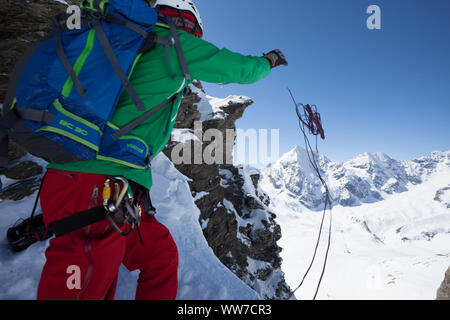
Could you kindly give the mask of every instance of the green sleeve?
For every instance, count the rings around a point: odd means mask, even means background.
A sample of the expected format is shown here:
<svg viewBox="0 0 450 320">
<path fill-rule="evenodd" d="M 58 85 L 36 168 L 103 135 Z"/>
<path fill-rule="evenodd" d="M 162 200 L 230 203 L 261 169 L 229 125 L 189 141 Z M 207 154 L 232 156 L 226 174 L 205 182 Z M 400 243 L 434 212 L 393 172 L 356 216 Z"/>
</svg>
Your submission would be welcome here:
<svg viewBox="0 0 450 320">
<path fill-rule="evenodd" d="M 230 83 L 251 84 L 267 76 L 270 72 L 270 64 L 264 57 L 248 56 L 233 52 L 227 49 L 220 49 L 214 45 L 206 41 L 184 32 L 179 32 L 180 39 L 187 62 L 193 79 L 214 83 L 226 84 Z"/>
</svg>

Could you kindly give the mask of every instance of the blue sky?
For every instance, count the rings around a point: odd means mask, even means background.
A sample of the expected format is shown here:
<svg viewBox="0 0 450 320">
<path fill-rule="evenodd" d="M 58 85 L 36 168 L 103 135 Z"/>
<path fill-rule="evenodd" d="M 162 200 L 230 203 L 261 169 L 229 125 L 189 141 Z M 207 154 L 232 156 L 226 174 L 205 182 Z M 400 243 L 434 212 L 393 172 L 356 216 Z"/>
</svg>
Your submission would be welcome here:
<svg viewBox="0 0 450 320">
<path fill-rule="evenodd" d="M 255 101 L 236 124 L 241 128 L 280 129 L 280 155 L 297 145 L 302 145 L 303 141 L 299 131 L 292 102 L 286 88 L 290 87 L 298 102 L 317 104 L 321 113 L 327 139 L 319 144 L 319 151 L 334 161 L 345 161 L 362 152 L 384 152 L 397 159 L 406 160 L 425 155 L 434 150 L 450 150 L 450 0 L 397 0 L 393 1 L 337 0 L 240 0 L 217 1 L 207 0 L 195 0 L 202 17 L 205 29 L 204 39 L 222 47 L 248 55 L 260 55 L 275 48 L 282 49 L 289 62 L 289 66 L 276 68 L 268 77 L 253 85 L 230 85 L 222 86 L 203 83 L 207 92 L 211 96 L 224 97 L 230 94 L 247 95 Z M 366 26 L 368 15 L 365 10 L 371 5 L 378 5 L 381 9 L 381 30 L 369 30 Z"/>
</svg>

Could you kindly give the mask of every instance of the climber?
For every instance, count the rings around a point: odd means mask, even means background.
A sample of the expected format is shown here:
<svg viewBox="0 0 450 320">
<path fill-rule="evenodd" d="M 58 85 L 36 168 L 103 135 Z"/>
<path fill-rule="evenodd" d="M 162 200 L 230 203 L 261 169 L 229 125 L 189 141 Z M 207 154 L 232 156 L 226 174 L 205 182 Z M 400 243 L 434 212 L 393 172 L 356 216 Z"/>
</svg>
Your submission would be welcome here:
<svg viewBox="0 0 450 320">
<path fill-rule="evenodd" d="M 156 220 L 148 195 L 153 182 L 150 168 L 134 168 L 110 159 L 98 159 L 63 163 L 50 163 L 40 191 L 40 200 L 44 221 L 47 226 L 100 205 L 106 200 L 104 190 L 121 193 L 128 183 L 133 194 L 127 196 L 138 200 L 141 212 L 135 228 L 125 238 L 115 227 L 123 228 L 124 219 L 113 222 L 105 219 L 93 224 L 52 239 L 45 253 L 46 259 L 38 289 L 37 299 L 114 299 L 119 267 L 123 263 L 129 271 L 140 270 L 135 299 L 175 299 L 177 292 L 177 279 L 178 257 L 177 247 L 168 229 Z M 202 39 L 204 29 L 200 15 L 195 5 L 190 0 L 157 0 L 153 6 L 164 16 L 171 17 L 175 24 L 187 65 L 179 62 L 174 47 L 165 48 L 160 44 L 143 54 L 134 67 L 129 81 L 146 107 L 156 106 L 175 93 L 182 92 L 194 79 L 214 83 L 236 83 L 247 84 L 254 83 L 267 76 L 272 68 L 288 64 L 281 50 L 273 50 L 262 56 L 245 56 L 225 49 L 221 49 Z M 170 107 L 162 109 L 133 129 L 133 134 L 147 142 L 155 157 L 167 144 L 183 94 L 178 94 Z M 139 115 L 135 105 L 126 91 L 120 97 L 111 122 L 118 127 L 124 126 Z M 170 38 L 170 28 L 162 22 L 153 29 L 158 36 Z M 188 68 L 190 78 L 183 77 Z M 172 63 L 168 64 L 168 55 Z"/>
</svg>

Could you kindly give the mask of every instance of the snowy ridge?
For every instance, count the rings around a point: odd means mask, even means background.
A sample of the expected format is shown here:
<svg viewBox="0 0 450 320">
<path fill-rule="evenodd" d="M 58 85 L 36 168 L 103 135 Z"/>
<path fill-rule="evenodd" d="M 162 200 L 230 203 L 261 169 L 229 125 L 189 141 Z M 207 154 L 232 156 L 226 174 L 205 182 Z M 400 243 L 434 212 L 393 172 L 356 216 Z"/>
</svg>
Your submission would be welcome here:
<svg viewBox="0 0 450 320">
<path fill-rule="evenodd" d="M 266 205 L 263 200 L 267 196 L 257 184 L 256 188 L 251 178 L 252 175 L 259 174 L 258 170 L 249 166 L 243 166 L 239 168 L 239 173 L 244 179 L 243 190 L 246 194 L 246 202 L 248 207 L 244 214 L 245 218 L 244 222 L 247 229 L 250 224 L 253 231 L 266 229 L 272 233 L 276 233 L 273 214 Z M 264 298 L 274 299 L 274 292 L 281 291 L 278 286 L 285 281 L 283 273 L 280 266 L 276 266 L 276 264 L 247 257 L 248 268 L 248 275 L 245 282 L 253 288 Z M 242 242 L 248 241 L 246 235 L 239 231 L 238 236 Z M 288 295 L 284 294 L 279 298 L 286 299 Z M 238 219 L 238 224 L 242 224 L 242 219 Z M 242 230 L 240 227 L 238 230 Z"/>
<path fill-rule="evenodd" d="M 205 121 L 217 119 L 225 119 L 227 116 L 226 112 L 223 111 L 222 107 L 226 106 L 233 103 L 240 103 L 244 104 L 249 102 L 252 100 L 248 97 L 244 96 L 231 95 L 225 98 L 218 98 L 210 96 L 206 94 L 200 89 L 194 86 L 195 85 L 190 85 L 190 89 L 201 99 L 199 103 L 197 103 L 197 110 L 201 113 L 201 117 L 200 121 Z"/>
<path fill-rule="evenodd" d="M 450 151 L 443 151 L 410 161 L 398 161 L 382 153 L 373 154 L 365 153 L 341 164 L 331 162 L 322 156 L 318 156 L 323 175 L 332 191 L 334 199 L 332 241 L 326 272 L 318 298 L 323 299 L 435 299 L 437 290 L 450 263 L 450 209 L 447 204 L 450 176 Z M 282 269 L 290 286 L 295 287 L 299 282 L 310 261 L 318 233 L 323 203 L 317 207 L 323 193 L 304 158 L 305 151 L 298 147 L 262 172 L 261 186 L 271 199 L 270 207 L 277 215 L 277 221 L 283 230 L 280 245 L 285 250 L 281 253 L 283 260 Z M 327 236 L 326 231 L 318 252 L 319 261 L 314 265 L 309 277 L 296 296 L 300 299 L 311 299 L 321 270 Z M 308 198 L 305 189 L 315 196 Z M 325 231 L 329 227 L 326 220 Z"/>
<path fill-rule="evenodd" d="M 286 299 L 290 293 L 289 288 L 285 285 L 284 274 L 280 269 L 281 261 L 278 254 L 281 249 L 276 245 L 280 235 L 279 227 L 274 220 L 275 216 L 266 205 L 267 195 L 262 192 L 257 183 L 259 176 L 259 171 L 248 166 L 228 167 L 220 168 L 219 173 L 221 180 L 220 184 L 226 189 L 225 198 L 218 206 L 223 206 L 226 210 L 227 214 L 232 215 L 236 222 L 236 237 L 239 244 L 235 244 L 227 255 L 231 263 L 227 263 L 228 267 L 236 273 L 245 283 L 251 287 L 264 299 Z"/>
</svg>

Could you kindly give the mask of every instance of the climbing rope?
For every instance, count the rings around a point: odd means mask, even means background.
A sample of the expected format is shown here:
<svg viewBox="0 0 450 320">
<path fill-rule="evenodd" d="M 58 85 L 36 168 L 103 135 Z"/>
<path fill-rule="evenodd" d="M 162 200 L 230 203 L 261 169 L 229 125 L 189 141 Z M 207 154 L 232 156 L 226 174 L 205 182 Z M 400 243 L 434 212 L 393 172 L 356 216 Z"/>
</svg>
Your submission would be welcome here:
<svg viewBox="0 0 450 320">
<path fill-rule="evenodd" d="M 312 105 L 307 104 L 297 103 L 290 89 L 288 88 L 290 95 L 295 106 L 297 115 L 299 119 L 299 126 L 304 137 L 305 147 L 310 165 L 311 165 L 325 189 L 325 201 L 317 240 L 315 246 L 313 256 L 309 265 L 300 283 L 292 292 L 288 298 L 289 300 L 303 284 L 314 263 L 318 249 L 322 233 L 327 207 L 330 209 L 329 220 L 328 241 L 321 273 L 313 299 L 315 300 L 319 291 L 320 287 L 326 268 L 331 241 L 332 227 L 332 201 L 329 189 L 325 180 L 322 176 L 315 157 L 318 156 L 317 137 L 320 135 L 322 139 L 325 139 L 325 135 L 322 124 L 320 114 L 318 113 L 316 105 Z M 307 131 L 316 137 L 315 154 L 311 146 L 308 136 Z"/>
</svg>

